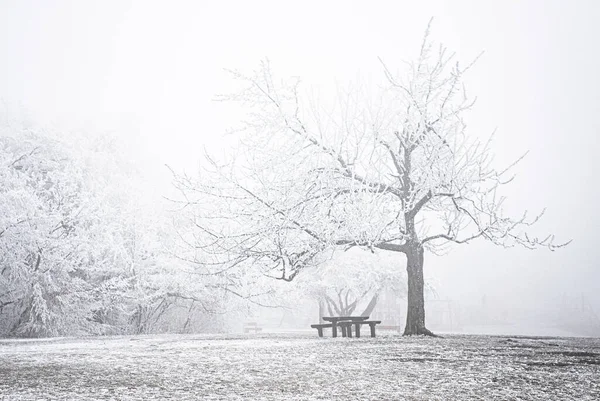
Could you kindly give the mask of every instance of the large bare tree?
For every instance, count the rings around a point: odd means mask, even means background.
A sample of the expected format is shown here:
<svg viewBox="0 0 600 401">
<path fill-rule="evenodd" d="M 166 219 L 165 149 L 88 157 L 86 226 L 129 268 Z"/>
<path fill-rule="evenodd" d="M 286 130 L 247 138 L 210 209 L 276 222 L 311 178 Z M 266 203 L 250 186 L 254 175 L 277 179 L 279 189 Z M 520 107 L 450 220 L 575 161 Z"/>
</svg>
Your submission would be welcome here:
<svg viewBox="0 0 600 401">
<path fill-rule="evenodd" d="M 481 238 L 502 246 L 546 247 L 552 250 L 566 244 L 555 244 L 553 235 L 539 240 L 525 232 L 540 216 L 508 217 L 502 211 L 503 198 L 498 193 L 499 188 L 511 180 L 511 170 L 517 162 L 501 169 L 493 167 L 490 142 L 467 136 L 463 116 L 473 105 L 463 88 L 463 75 L 470 65 L 463 68 L 443 46 L 434 47 L 428 38 L 428 29 L 417 60 L 402 74 L 395 74 L 382 62 L 385 86 L 368 91 L 355 88 L 338 95 L 333 105 L 306 100 L 299 90 L 299 79 L 275 80 L 267 61 L 254 74 L 232 73 L 245 86 L 240 92 L 223 100 L 239 101 L 248 110 L 239 145 L 227 160 L 209 158 L 209 166 L 196 178 L 176 174 L 175 183 L 184 195 L 196 230 L 190 242 L 216 272 L 239 267 L 261 269 L 264 274 L 290 281 L 306 266 L 320 263 L 326 250 L 358 246 L 377 251 L 395 252 L 406 256 L 408 310 L 404 335 L 432 334 L 425 326 L 423 265 L 426 251 L 438 252 L 451 243 L 462 244 Z"/>
</svg>

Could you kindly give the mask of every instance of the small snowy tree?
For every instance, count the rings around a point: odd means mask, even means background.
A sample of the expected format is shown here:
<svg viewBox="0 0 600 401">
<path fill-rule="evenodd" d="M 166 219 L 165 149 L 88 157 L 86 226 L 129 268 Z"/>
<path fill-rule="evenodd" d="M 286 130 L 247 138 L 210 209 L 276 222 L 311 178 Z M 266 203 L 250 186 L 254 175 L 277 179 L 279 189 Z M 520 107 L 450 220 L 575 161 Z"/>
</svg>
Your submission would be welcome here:
<svg viewBox="0 0 600 401">
<path fill-rule="evenodd" d="M 400 298 L 406 298 L 406 276 L 402 270 L 398 269 L 394 259 L 383 253 L 376 254 L 360 249 L 354 249 L 346 252 L 336 253 L 327 261 L 318 266 L 313 266 L 304 269 L 303 273 L 295 279 L 297 286 L 295 290 L 307 297 L 319 300 L 330 316 L 348 316 L 353 314 L 368 316 L 372 313 L 376 306 L 381 292 L 385 290 L 390 291 Z M 287 288 L 285 292 L 289 293 L 291 289 Z"/>
<path fill-rule="evenodd" d="M 480 238 L 501 246 L 545 247 L 552 250 L 565 244 L 555 244 L 553 235 L 540 239 L 529 236 L 525 230 L 538 220 L 539 216 L 529 219 L 526 213 L 516 218 L 505 215 L 498 189 L 510 180 L 509 173 L 514 164 L 502 169 L 493 167 L 490 143 L 466 135 L 463 115 L 474 105 L 466 96 L 462 81 L 468 67 L 462 68 L 442 46 L 434 49 L 426 34 L 418 58 L 403 75 L 393 74 L 382 62 L 386 86 L 374 96 L 356 90 L 340 96 L 334 108 L 307 103 L 299 93 L 299 80 L 276 81 L 266 61 L 253 75 L 232 72 L 244 85 L 243 91 L 223 99 L 237 101 L 249 109 L 238 152 L 226 162 L 208 158 L 209 165 L 197 180 L 184 176 L 175 179 L 194 215 L 197 237 L 193 246 L 205 252 L 224 269 L 234 266 L 260 269 L 263 273 L 281 280 L 291 280 L 305 267 L 318 264 L 324 251 L 336 247 L 362 247 L 377 251 L 395 252 L 406 257 L 408 311 L 404 335 L 432 334 L 425 326 L 423 265 L 426 249 L 437 253 L 449 244 L 464 244 Z"/>
</svg>

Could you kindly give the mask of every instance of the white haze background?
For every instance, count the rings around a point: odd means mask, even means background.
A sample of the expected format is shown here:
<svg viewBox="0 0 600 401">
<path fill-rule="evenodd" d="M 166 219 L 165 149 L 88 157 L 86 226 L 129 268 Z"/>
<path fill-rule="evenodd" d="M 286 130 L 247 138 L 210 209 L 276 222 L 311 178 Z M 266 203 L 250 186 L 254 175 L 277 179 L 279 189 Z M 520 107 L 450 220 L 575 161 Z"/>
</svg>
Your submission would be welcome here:
<svg viewBox="0 0 600 401">
<path fill-rule="evenodd" d="M 481 304 L 483 296 L 490 307 L 515 312 L 528 309 L 550 314 L 562 297 L 582 298 L 600 313 L 597 230 L 600 226 L 598 177 L 599 169 L 600 52 L 598 48 L 600 4 L 594 1 L 437 1 L 341 2 L 224 1 L 220 2 L 80 1 L 31 1 L 1 0 L 0 5 L 0 98 L 3 115 L 14 115 L 16 110 L 38 124 L 76 131 L 117 133 L 128 147 L 124 150 L 132 161 L 141 164 L 160 194 L 170 191 L 170 175 L 164 164 L 179 170 L 195 171 L 205 146 L 218 152 L 224 143 L 223 133 L 234 125 L 239 115 L 228 105 L 212 101 L 215 95 L 234 88 L 223 68 L 256 69 L 261 58 L 268 57 L 277 76 L 300 76 L 306 86 L 320 85 L 323 98 L 334 94 L 331 85 L 382 73 L 377 56 L 394 68 L 402 68 L 401 61 L 415 59 L 428 20 L 434 16 L 432 38 L 447 45 L 465 63 L 486 51 L 466 78 L 470 95 L 479 98 L 475 108 L 468 116 L 468 133 L 485 136 L 498 128 L 494 147 L 497 163 L 508 163 L 529 149 L 529 155 L 519 166 L 517 179 L 505 190 L 512 210 L 548 211 L 533 233 L 554 232 L 560 240 L 574 239 L 570 247 L 553 252 L 495 248 L 482 241 L 456 248 L 444 258 L 429 256 L 424 274 L 435 279 L 440 296 L 468 305 Z"/>
</svg>

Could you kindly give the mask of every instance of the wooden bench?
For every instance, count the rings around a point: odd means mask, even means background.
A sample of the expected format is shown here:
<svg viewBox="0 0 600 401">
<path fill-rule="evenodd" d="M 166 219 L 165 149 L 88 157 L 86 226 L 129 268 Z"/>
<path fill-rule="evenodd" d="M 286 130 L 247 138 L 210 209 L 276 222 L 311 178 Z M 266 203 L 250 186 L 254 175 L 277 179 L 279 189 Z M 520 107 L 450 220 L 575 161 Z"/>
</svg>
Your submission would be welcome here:
<svg viewBox="0 0 600 401">
<path fill-rule="evenodd" d="M 401 326 L 389 325 L 380 325 L 378 328 L 381 330 L 385 330 L 401 332 L 402 331 L 402 327 Z"/>
<path fill-rule="evenodd" d="M 316 324 L 311 325 L 311 328 L 316 328 L 318 332 L 319 337 L 323 337 L 323 328 L 332 328 L 332 336 L 337 338 L 337 327 L 341 328 L 343 337 L 352 337 L 352 325 L 355 326 L 356 337 L 360 337 L 360 328 L 362 324 L 368 324 L 370 327 L 371 337 L 375 337 L 375 326 L 381 323 L 381 321 L 368 321 L 368 317 L 360 316 L 346 316 L 342 317 L 324 317 L 322 319 L 332 323 Z"/>
<path fill-rule="evenodd" d="M 373 321 L 365 320 L 363 321 L 341 321 L 337 324 L 342 328 L 342 336 L 345 337 L 345 336 L 352 337 L 352 325 L 356 326 L 355 327 L 355 336 L 360 339 L 360 331 L 361 325 L 366 324 L 370 325 L 370 331 L 371 337 L 375 337 L 375 326 L 381 323 L 381 321 Z"/>
<path fill-rule="evenodd" d="M 311 328 L 316 328 L 318 332 L 318 336 L 321 337 L 323 337 L 323 328 L 331 328 L 333 325 L 330 323 L 326 324 L 313 324 L 312 323 Z"/>
<path fill-rule="evenodd" d="M 262 328 L 257 326 L 259 325 L 255 322 L 248 322 L 244 324 L 244 333 L 250 333 L 251 331 L 255 331 L 253 332 L 257 333 L 262 331 Z"/>
</svg>

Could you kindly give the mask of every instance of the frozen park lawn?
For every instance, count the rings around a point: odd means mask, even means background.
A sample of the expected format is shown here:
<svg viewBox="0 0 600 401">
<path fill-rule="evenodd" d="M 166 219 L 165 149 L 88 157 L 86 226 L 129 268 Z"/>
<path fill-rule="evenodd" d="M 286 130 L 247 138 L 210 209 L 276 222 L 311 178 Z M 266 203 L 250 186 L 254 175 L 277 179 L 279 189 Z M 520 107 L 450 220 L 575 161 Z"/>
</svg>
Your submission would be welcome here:
<svg viewBox="0 0 600 401">
<path fill-rule="evenodd" d="M 0 400 L 165 400 L 228 399 L 250 400 L 375 399 L 379 400 L 482 399 L 589 400 L 600 399 L 600 339 L 499 337 L 483 336 L 449 336 L 443 339 L 427 338 L 405 338 L 398 335 L 381 336 L 377 338 L 318 338 L 314 335 L 283 335 L 209 336 L 189 335 L 60 339 L 44 340 L 0 340 Z"/>
</svg>

